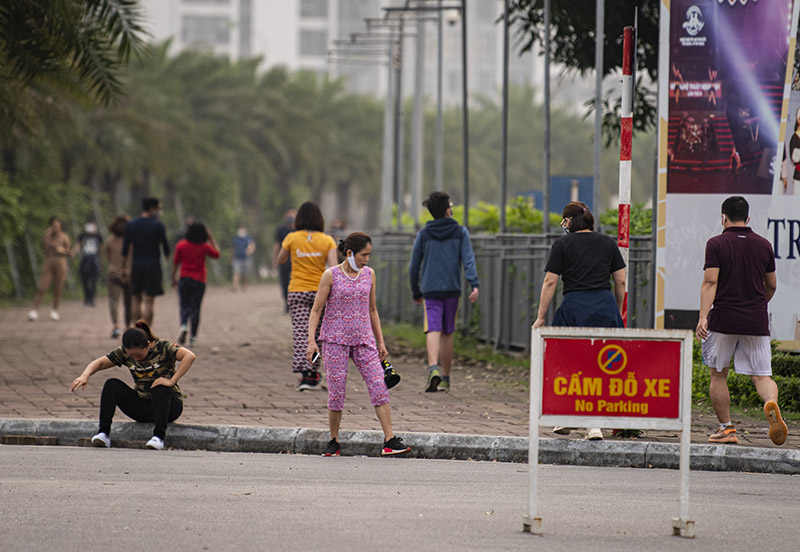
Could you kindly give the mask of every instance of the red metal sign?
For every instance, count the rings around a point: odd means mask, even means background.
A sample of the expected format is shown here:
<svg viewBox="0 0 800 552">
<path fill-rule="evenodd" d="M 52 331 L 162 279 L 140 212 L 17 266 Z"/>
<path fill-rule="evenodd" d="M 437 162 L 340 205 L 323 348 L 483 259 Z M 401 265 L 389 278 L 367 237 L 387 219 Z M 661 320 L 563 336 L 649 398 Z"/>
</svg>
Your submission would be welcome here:
<svg viewBox="0 0 800 552">
<path fill-rule="evenodd" d="M 680 408 L 681 343 L 674 341 L 642 340 L 610 340 L 583 338 L 544 338 L 542 390 L 542 415 L 566 415 L 611 417 L 679 418 Z"/>
</svg>

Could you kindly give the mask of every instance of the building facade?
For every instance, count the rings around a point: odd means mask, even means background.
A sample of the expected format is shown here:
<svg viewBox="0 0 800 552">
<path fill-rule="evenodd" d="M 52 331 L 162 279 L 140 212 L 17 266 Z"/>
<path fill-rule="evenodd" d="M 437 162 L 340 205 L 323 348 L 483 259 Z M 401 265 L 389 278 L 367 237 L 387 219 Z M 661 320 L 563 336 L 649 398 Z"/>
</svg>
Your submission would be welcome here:
<svg viewBox="0 0 800 552">
<path fill-rule="evenodd" d="M 171 39 L 171 52 L 176 53 L 188 48 L 196 48 L 237 59 L 261 56 L 264 70 L 281 64 L 292 70 L 307 70 L 344 78 L 349 91 L 381 97 L 385 96 L 388 79 L 388 46 L 385 61 L 358 59 L 329 61 L 328 53 L 336 40 L 349 40 L 352 33 L 366 32 L 365 18 L 379 18 L 384 16 L 383 6 L 404 6 L 404 0 L 141 0 L 146 16 L 146 27 L 156 41 Z M 468 81 L 470 94 L 498 98 L 502 82 L 502 25 L 497 23 L 503 8 L 503 0 L 467 0 L 468 28 Z M 461 18 L 455 13 L 444 14 L 442 70 L 442 95 L 446 105 L 460 104 L 462 95 Z M 438 32 L 435 21 L 425 21 L 425 46 L 424 92 L 429 101 L 435 98 L 436 89 Z M 511 52 L 509 76 L 512 83 L 532 83 L 534 72 L 533 55 L 519 56 Z M 404 38 L 403 75 L 403 94 L 408 97 L 414 90 L 414 66 L 417 37 Z M 407 31 L 413 31 L 417 24 L 408 22 Z"/>
</svg>

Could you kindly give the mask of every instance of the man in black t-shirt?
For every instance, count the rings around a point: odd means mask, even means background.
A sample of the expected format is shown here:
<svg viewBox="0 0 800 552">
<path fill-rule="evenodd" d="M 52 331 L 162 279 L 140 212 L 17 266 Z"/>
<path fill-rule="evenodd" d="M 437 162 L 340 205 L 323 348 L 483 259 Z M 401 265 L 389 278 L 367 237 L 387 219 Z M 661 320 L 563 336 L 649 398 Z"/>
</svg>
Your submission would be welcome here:
<svg viewBox="0 0 800 552">
<path fill-rule="evenodd" d="M 704 362 L 710 369 L 709 396 L 719 421 L 718 429 L 708 440 L 717 443 L 737 443 L 736 431 L 730 419 L 730 396 L 727 384 L 728 368 L 733 357 L 735 373 L 749 375 L 759 395 L 765 402 L 764 410 L 769 422 L 769 434 L 772 441 L 779 446 L 785 442 L 788 431 L 778 408 L 778 386 L 772 379 L 769 322 L 767 304 L 775 293 L 777 284 L 773 249 L 770 243 L 749 228 L 749 205 L 742 196 L 734 196 L 726 199 L 721 206 L 723 233 L 707 241 L 698 326 L 696 330 L 697 339 L 701 341 Z"/>
<path fill-rule="evenodd" d="M 132 299 L 132 320 L 143 319 L 152 326 L 155 296 L 163 295 L 161 265 L 159 247 L 163 248 L 164 256 L 168 258 L 170 250 L 164 225 L 157 219 L 162 210 L 162 203 L 156 198 L 145 198 L 142 203 L 143 211 L 140 217 L 129 222 L 126 226 L 123 239 L 123 275 L 130 273 Z M 132 248 L 132 261 L 128 254 Z M 130 270 L 128 264 L 130 259 Z"/>
</svg>

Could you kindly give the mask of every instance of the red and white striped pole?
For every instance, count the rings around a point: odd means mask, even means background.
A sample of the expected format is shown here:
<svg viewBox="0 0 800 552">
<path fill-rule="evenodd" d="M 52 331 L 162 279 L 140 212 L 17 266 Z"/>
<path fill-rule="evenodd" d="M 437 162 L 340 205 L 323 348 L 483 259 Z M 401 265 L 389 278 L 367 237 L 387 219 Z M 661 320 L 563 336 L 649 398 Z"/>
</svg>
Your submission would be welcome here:
<svg viewBox="0 0 800 552">
<path fill-rule="evenodd" d="M 628 285 L 630 281 L 629 256 L 631 179 L 631 155 L 632 151 L 633 97 L 634 85 L 632 76 L 634 47 L 634 28 L 628 25 L 624 30 L 623 55 L 622 95 L 621 104 L 621 136 L 619 182 L 618 245 L 626 266 L 626 291 L 624 299 L 622 314 L 623 321 L 626 327 L 628 322 Z"/>
</svg>

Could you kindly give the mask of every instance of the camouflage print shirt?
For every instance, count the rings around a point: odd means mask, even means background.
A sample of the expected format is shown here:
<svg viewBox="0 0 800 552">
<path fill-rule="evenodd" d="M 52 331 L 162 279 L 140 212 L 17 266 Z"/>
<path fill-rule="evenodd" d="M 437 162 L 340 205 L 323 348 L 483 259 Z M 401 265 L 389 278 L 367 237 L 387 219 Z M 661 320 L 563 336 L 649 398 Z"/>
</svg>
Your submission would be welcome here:
<svg viewBox="0 0 800 552">
<path fill-rule="evenodd" d="M 127 354 L 122 346 L 115 349 L 106 356 L 114 365 L 127 367 L 130 371 L 134 381 L 134 388 L 140 397 L 144 399 L 151 399 L 150 389 L 153 382 L 160 377 L 171 378 L 175 373 L 176 355 L 179 348 L 177 344 L 164 340 L 158 340 L 149 351 L 147 357 L 141 361 L 137 361 Z M 182 397 L 179 387 L 176 383 L 171 389 L 175 392 L 176 397 L 181 401 Z"/>
</svg>

